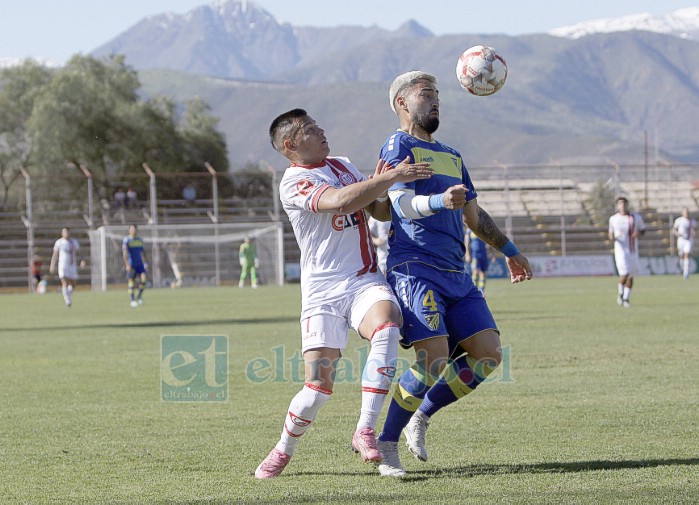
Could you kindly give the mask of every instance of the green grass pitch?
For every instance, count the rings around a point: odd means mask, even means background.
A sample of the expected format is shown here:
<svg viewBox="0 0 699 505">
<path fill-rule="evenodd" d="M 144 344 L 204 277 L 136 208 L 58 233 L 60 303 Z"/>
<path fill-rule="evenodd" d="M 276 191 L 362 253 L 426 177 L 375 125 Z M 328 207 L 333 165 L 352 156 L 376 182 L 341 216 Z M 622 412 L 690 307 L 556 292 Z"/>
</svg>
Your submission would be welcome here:
<svg viewBox="0 0 699 505">
<path fill-rule="evenodd" d="M 504 281 L 490 281 L 487 288 L 488 301 L 501 329 L 507 357 L 494 381 L 436 415 L 428 432 L 429 463 L 418 462 L 401 446 L 401 455 L 409 477 L 401 481 L 382 478 L 348 449 L 360 406 L 360 386 L 351 369 L 298 447 L 296 455 L 280 479 L 255 481 L 253 470 L 276 442 L 289 401 L 301 385 L 293 380 L 290 360 L 299 346 L 299 285 L 240 290 L 234 287 L 146 291 L 146 306 L 131 310 L 125 290 L 102 293 L 76 292 L 72 309 L 64 308 L 60 295 L 0 295 L 0 503 L 495 503 L 695 503 L 699 496 L 699 278 L 638 277 L 630 310 L 617 307 L 615 278 L 537 279 L 515 287 Z M 160 401 L 160 335 L 229 335 L 229 402 L 214 403 L 178 403 Z M 273 360 L 282 355 L 284 373 L 259 382 L 245 373 L 253 360 Z M 344 356 L 356 367 L 364 345 L 354 334 Z M 400 357 L 409 360 L 412 352 L 401 351 Z"/>
</svg>

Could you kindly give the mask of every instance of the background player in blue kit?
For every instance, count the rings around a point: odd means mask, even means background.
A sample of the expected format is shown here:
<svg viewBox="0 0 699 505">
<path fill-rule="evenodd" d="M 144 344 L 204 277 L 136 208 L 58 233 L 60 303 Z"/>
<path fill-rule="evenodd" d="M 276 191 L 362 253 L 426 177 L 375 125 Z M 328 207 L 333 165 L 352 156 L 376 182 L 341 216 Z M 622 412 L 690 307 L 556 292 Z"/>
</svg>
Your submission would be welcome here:
<svg viewBox="0 0 699 505">
<path fill-rule="evenodd" d="M 123 239 L 122 246 L 122 252 L 128 280 L 128 291 L 130 298 L 130 303 L 131 307 L 136 307 L 143 304 L 142 295 L 146 285 L 147 279 L 147 264 L 144 251 L 143 240 L 137 236 L 137 226 L 133 223 L 129 228 L 129 234 Z M 138 277 L 138 293 L 135 297 L 135 284 Z"/>
<path fill-rule="evenodd" d="M 432 135 L 439 127 L 439 100 L 435 77 L 419 70 L 397 76 L 389 90 L 390 104 L 400 121 L 400 129 L 389 137 L 379 153 L 382 160 L 393 166 L 407 157 L 412 163 L 429 162 L 434 174 L 430 179 L 394 184 L 389 190 L 392 207 L 392 220 L 387 267 L 387 279 L 394 289 L 400 304 L 404 321 L 401 345 L 415 348 L 417 362 L 398 379 L 378 445 L 385 458 L 378 468 L 382 476 L 404 477 L 397 449 L 401 429 L 405 433 L 409 449 L 420 460 L 427 460 L 425 433 L 431 416 L 439 410 L 471 392 L 499 365 L 501 358 L 499 331 L 482 294 L 474 285 L 465 268 L 464 222 L 484 241 L 506 255 L 512 283 L 531 279 L 532 273 L 528 261 L 499 229 L 488 214 L 477 205 L 477 195 L 459 152 L 433 139 Z"/>
<path fill-rule="evenodd" d="M 474 283 L 479 290 L 484 293 L 486 283 L 488 266 L 490 262 L 490 258 L 488 257 L 487 244 L 476 235 L 468 228 L 465 235 L 466 249 L 466 256 L 465 254 L 466 263 L 470 265 L 471 271 L 471 276 Z"/>
</svg>

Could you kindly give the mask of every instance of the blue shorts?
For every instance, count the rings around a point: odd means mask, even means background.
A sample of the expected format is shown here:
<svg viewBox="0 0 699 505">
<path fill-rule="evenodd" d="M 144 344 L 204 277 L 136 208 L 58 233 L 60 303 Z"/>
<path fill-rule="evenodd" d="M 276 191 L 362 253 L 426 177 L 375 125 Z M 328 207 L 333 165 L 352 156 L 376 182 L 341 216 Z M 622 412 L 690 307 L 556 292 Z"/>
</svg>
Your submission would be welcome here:
<svg viewBox="0 0 699 505">
<path fill-rule="evenodd" d="M 141 264 L 139 265 L 131 265 L 131 269 L 127 274 L 127 278 L 135 278 L 135 277 L 146 273 L 145 265 Z"/>
<path fill-rule="evenodd" d="M 478 333 L 490 329 L 498 331 L 494 319 L 480 290 L 474 286 L 471 278 L 467 273 L 440 270 L 422 263 L 408 262 L 395 267 L 387 273 L 387 279 L 395 291 L 401 307 L 403 322 L 401 345 L 405 348 L 411 347 L 415 342 L 441 336 L 448 336 L 450 354 L 454 352 L 461 342 Z"/>
<path fill-rule="evenodd" d="M 472 257 L 471 266 L 473 270 L 477 269 L 483 272 L 487 272 L 489 263 L 487 253 L 484 255 L 479 255 Z"/>
</svg>

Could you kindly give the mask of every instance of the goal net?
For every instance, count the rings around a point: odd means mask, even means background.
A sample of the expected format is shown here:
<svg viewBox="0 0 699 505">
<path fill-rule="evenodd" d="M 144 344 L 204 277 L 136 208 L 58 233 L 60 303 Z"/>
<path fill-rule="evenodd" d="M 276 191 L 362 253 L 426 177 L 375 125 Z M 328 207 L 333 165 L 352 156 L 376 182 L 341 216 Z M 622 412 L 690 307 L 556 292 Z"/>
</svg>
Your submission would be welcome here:
<svg viewBox="0 0 699 505">
<path fill-rule="evenodd" d="M 239 249 L 245 238 L 254 239 L 258 258 L 257 279 L 260 284 L 283 285 L 284 278 L 283 225 L 277 222 L 267 223 L 221 224 L 138 225 L 138 236 L 142 238 L 148 267 L 148 276 L 154 287 L 214 286 L 237 283 L 240 277 Z M 92 284 L 92 290 L 105 291 L 112 285 L 126 283 L 126 273 L 122 252 L 122 241 L 128 234 L 128 225 L 106 225 L 90 232 Z"/>
</svg>

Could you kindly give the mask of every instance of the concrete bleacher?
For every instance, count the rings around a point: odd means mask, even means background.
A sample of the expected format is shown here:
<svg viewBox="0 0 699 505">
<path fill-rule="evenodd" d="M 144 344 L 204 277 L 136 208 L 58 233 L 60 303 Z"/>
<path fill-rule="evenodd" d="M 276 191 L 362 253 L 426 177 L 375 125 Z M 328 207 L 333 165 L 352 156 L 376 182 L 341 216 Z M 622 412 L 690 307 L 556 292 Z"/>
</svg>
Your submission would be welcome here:
<svg viewBox="0 0 699 505">
<path fill-rule="evenodd" d="M 477 181 L 478 204 L 490 214 L 501 229 L 509 233 L 521 249 L 529 255 L 550 255 L 611 254 L 613 244 L 608 240 L 606 223 L 595 224 L 585 202 L 593 183 L 554 178 L 525 178 L 517 180 L 491 179 Z M 647 225 L 647 231 L 641 242 L 641 254 L 657 256 L 672 253 L 674 240 L 670 234 L 670 226 L 682 207 L 689 207 L 695 217 L 699 210 L 699 187 L 686 182 L 675 181 L 671 183 L 654 181 L 647 186 L 644 182 L 633 181 L 621 183 L 621 191 L 632 199 L 632 208 L 640 208 Z M 28 277 L 27 231 L 20 212 L 0 212 L 0 225 L 3 231 L 0 241 L 0 286 L 26 286 Z M 90 258 L 87 218 L 79 211 L 45 211 L 34 213 L 35 245 L 44 262 L 43 269 L 47 273 L 53 245 L 63 226 L 70 226 L 82 247 L 82 258 Z M 219 223 L 272 222 L 276 218 L 274 203 L 271 196 L 259 199 L 219 198 Z M 160 224 L 212 223 L 213 200 L 200 198 L 191 203 L 181 199 L 159 200 L 157 219 Z M 148 202 L 140 202 L 139 207 L 114 209 L 104 206 L 96 210 L 94 228 L 104 224 L 146 224 L 153 221 Z M 278 217 L 284 224 L 285 262 L 298 264 L 300 252 L 286 214 L 281 210 Z M 82 283 L 89 283 L 89 269 L 81 271 Z M 647 190 L 651 205 L 641 208 Z"/>
</svg>

